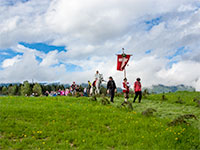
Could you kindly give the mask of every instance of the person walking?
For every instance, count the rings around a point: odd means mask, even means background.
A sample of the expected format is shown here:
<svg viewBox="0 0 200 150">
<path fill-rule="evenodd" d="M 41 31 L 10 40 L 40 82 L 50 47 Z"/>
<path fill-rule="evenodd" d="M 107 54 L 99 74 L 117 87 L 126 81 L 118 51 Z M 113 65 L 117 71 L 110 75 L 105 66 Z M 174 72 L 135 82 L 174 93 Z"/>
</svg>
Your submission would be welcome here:
<svg viewBox="0 0 200 150">
<path fill-rule="evenodd" d="M 110 94 L 110 100 L 113 104 L 114 102 L 114 95 L 117 90 L 116 87 L 116 85 L 112 77 L 109 77 L 109 80 L 107 84 L 107 93 Z"/>
<path fill-rule="evenodd" d="M 92 83 L 88 80 L 88 88 L 87 91 L 89 97 L 90 95 L 90 91 L 92 87 Z"/>
<path fill-rule="evenodd" d="M 137 77 L 135 84 L 134 82 L 134 86 L 135 96 L 133 102 L 133 104 L 139 95 L 139 104 L 141 102 L 142 96 L 142 89 L 141 91 L 142 87 L 140 80 L 142 79 L 138 78 Z"/>
<path fill-rule="evenodd" d="M 124 94 L 124 98 L 126 99 L 124 101 L 126 104 L 129 98 L 129 86 L 130 86 L 128 81 L 127 83 L 127 78 L 124 78 L 124 80 L 122 84 L 123 85 L 122 88 Z"/>
</svg>

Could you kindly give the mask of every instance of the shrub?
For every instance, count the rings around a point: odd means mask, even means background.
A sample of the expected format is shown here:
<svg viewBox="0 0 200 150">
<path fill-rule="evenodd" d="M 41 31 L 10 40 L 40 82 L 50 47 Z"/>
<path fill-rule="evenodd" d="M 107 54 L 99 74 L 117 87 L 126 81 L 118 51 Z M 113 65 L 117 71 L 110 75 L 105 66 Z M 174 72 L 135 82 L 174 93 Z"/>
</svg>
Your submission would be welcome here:
<svg viewBox="0 0 200 150">
<path fill-rule="evenodd" d="M 172 122 L 168 123 L 169 126 L 174 126 L 185 123 L 186 124 L 190 124 L 184 120 L 187 119 L 196 119 L 197 120 L 196 116 L 192 114 L 185 114 L 187 115 L 182 115 L 174 119 Z"/>
<path fill-rule="evenodd" d="M 152 108 L 149 108 L 142 112 L 142 115 L 147 116 L 153 116 L 153 112 L 158 112 L 156 110 Z"/>
</svg>

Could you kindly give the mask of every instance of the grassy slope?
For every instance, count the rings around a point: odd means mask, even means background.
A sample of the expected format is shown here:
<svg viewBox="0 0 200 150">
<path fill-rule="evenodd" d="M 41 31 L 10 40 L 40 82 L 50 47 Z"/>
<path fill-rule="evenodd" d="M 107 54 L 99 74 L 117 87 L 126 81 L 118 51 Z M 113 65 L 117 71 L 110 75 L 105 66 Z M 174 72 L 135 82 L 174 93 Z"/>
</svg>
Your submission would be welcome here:
<svg viewBox="0 0 200 150">
<path fill-rule="evenodd" d="M 134 111 L 130 111 L 124 108 L 117 108 L 123 100 L 122 98 L 116 98 L 116 103 L 106 106 L 102 105 L 98 102 L 94 102 L 90 101 L 86 98 L 60 97 L 44 97 L 36 98 L 14 97 L 0 97 L 0 149 L 84 149 L 199 149 L 198 145 L 200 145 L 199 137 L 200 133 L 198 128 L 200 122 L 195 120 L 188 121 L 192 125 L 185 125 L 185 124 L 174 127 L 168 127 L 166 124 L 180 114 L 192 113 L 200 117 L 200 110 L 192 100 L 195 97 L 200 96 L 199 93 L 184 93 L 179 93 L 166 95 L 168 100 L 164 102 L 160 100 L 161 95 L 152 95 L 143 100 L 141 104 L 135 103 L 134 105 Z M 142 111 L 149 107 L 157 109 L 157 111 L 153 117 L 146 117 L 141 115 Z M 184 104 L 175 104 L 174 101 L 180 94 L 186 103 Z"/>
</svg>

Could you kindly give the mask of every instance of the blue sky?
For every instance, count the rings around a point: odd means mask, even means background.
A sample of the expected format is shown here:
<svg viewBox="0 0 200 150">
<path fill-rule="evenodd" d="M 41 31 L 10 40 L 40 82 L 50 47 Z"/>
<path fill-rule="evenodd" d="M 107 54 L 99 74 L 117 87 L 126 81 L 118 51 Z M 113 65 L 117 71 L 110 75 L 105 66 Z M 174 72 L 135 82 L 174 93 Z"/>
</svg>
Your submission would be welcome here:
<svg viewBox="0 0 200 150">
<path fill-rule="evenodd" d="M 19 44 L 27 48 L 34 50 L 40 51 L 41 52 L 45 52 L 43 53 L 48 54 L 49 52 L 57 50 L 59 52 L 67 52 L 66 47 L 64 46 L 59 46 L 49 45 L 45 43 L 32 43 L 20 42 L 17 44 Z M 21 55 L 22 57 L 23 53 L 17 52 L 15 50 L 9 49 L 2 50 L 4 49 L 0 50 L 0 62 L 2 62 L 7 59 L 13 58 L 14 56 Z M 55 66 L 65 65 L 66 69 L 66 72 L 79 72 L 83 71 L 82 67 L 79 66 L 74 64 L 68 63 L 65 64 L 60 61 L 56 64 L 50 66 L 53 67 L 57 67 Z M 39 56 L 36 56 L 36 59 L 40 64 L 43 60 L 43 58 Z"/>
<path fill-rule="evenodd" d="M 181 84 L 190 85 L 200 90 L 200 72 L 194 69 L 200 67 L 200 52 L 199 48 L 200 32 L 200 12 L 199 8 L 200 4 L 199 0 L 185 0 L 177 1 L 171 0 L 167 1 L 155 0 L 142 0 L 126 1 L 120 0 L 104 2 L 97 0 L 88 0 L 84 1 L 78 0 L 61 0 L 57 1 L 45 0 L 1 0 L 0 3 L 0 71 L 0 82 L 20 82 L 33 79 L 38 82 L 50 82 L 59 81 L 63 83 L 70 83 L 73 81 L 80 83 L 89 80 L 93 80 L 95 71 L 98 70 L 104 75 L 105 80 L 112 75 L 120 87 L 123 77 L 123 73 L 116 70 L 116 54 L 121 53 L 121 49 L 125 47 L 125 52 L 132 54 L 127 71 L 129 82 L 133 83 L 137 77 L 141 77 L 143 82 L 144 86 L 150 86 L 154 84 L 159 84 L 174 85 Z M 184 70 L 188 70 L 187 74 Z"/>
<path fill-rule="evenodd" d="M 166 57 L 168 58 L 167 59 L 171 60 L 172 59 L 178 56 L 181 56 L 190 51 L 184 47 L 181 47 L 176 50 L 173 51 L 175 52 L 171 55 Z"/>
<path fill-rule="evenodd" d="M 31 49 L 35 49 L 39 51 L 41 51 L 47 53 L 53 50 L 58 50 L 59 52 L 62 51 L 67 51 L 65 47 L 66 46 L 59 46 L 49 45 L 45 43 L 32 43 L 20 42 L 18 43 L 26 47 Z"/>
<path fill-rule="evenodd" d="M 145 21 L 146 26 L 147 24 L 147 29 L 145 30 L 149 31 L 150 30 L 155 26 L 159 25 L 162 21 L 162 17 L 160 16 L 161 17 L 154 18 L 150 20 Z"/>
<path fill-rule="evenodd" d="M 64 46 L 59 46 L 49 45 L 45 43 L 31 43 L 19 42 L 19 44 L 30 49 L 33 49 L 38 51 L 43 52 L 47 54 L 52 51 L 58 50 L 56 51 L 60 52 L 67 52 L 66 47 Z M 65 64 L 61 61 L 60 61 L 56 64 L 50 66 L 53 67 L 57 67 L 55 66 L 65 65 L 66 69 L 66 72 L 79 72 L 83 71 L 82 67 L 79 66 L 74 64 L 68 63 Z M 43 59 L 41 57 L 37 56 L 36 55 L 36 60 L 40 63 L 41 63 Z M 16 53 L 13 51 L 12 51 L 13 56 L 19 54 L 23 54 L 21 53 Z"/>
<path fill-rule="evenodd" d="M 16 52 L 11 49 L 7 49 L 3 50 L 0 50 L 0 54 L 1 58 L 0 56 L 0 62 L 1 62 L 6 59 L 12 58 L 17 55 L 22 55 L 23 53 Z"/>
<path fill-rule="evenodd" d="M 2 1 L 2 4 L 10 6 L 14 6 L 15 4 L 20 2 L 21 3 L 25 3 L 29 1 L 30 0 L 4 0 L 6 1 Z"/>
</svg>

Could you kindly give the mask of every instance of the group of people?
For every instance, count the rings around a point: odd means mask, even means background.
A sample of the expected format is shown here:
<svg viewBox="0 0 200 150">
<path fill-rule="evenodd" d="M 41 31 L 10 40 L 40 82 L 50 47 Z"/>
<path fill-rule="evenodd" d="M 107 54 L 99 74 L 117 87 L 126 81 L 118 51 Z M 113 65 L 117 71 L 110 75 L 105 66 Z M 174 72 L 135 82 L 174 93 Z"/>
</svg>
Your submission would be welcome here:
<svg viewBox="0 0 200 150">
<path fill-rule="evenodd" d="M 112 77 L 109 77 L 109 80 L 107 84 L 107 93 L 110 94 L 110 101 L 114 103 L 114 97 L 115 93 L 117 90 L 116 84 L 115 83 Z M 137 78 L 135 82 L 133 87 L 134 87 L 135 96 L 133 100 L 133 103 L 135 103 L 135 102 L 139 95 L 139 103 L 141 102 L 142 96 L 142 86 L 140 81 L 142 80 L 139 78 Z M 129 98 L 129 91 L 130 85 L 128 81 L 127 82 L 127 78 L 124 78 L 122 85 L 122 89 L 124 94 L 124 102 L 127 103 Z"/>
<path fill-rule="evenodd" d="M 100 94 L 100 90 L 102 82 L 104 82 L 103 75 L 98 72 L 100 71 L 96 71 L 96 73 L 95 73 L 93 82 L 91 83 L 89 79 L 88 82 L 88 95 L 91 95 L 89 96 L 93 95 Z"/>
<path fill-rule="evenodd" d="M 73 84 L 68 88 L 64 89 L 60 89 L 56 91 L 50 91 L 52 92 L 47 91 L 45 92 L 45 96 L 54 96 L 52 97 L 57 96 L 67 96 L 71 94 L 72 95 L 76 95 L 74 94 L 78 93 L 82 96 L 87 96 L 87 88 L 81 89 L 79 85 L 77 85 L 74 81 Z"/>
<path fill-rule="evenodd" d="M 68 96 L 71 92 L 71 95 L 76 95 L 76 93 L 79 93 L 79 95 L 84 96 L 91 96 L 95 94 L 100 94 L 100 91 L 101 83 L 106 80 L 103 80 L 103 75 L 98 72 L 100 71 L 96 71 L 96 73 L 94 77 L 94 81 L 91 83 L 92 82 L 88 81 L 88 87 L 86 88 L 82 88 L 74 82 L 72 84 L 70 87 L 63 90 L 59 89 L 58 91 L 51 91 L 50 94 L 47 90 L 45 94 L 47 96 Z M 114 98 L 116 91 L 117 93 L 117 88 L 115 82 L 111 76 L 110 75 L 109 80 L 107 83 L 107 94 L 111 95 L 110 96 L 110 101 L 114 103 Z M 138 97 L 139 97 L 139 103 L 141 102 L 142 96 L 142 86 L 140 80 L 142 79 L 138 78 L 137 78 L 133 86 L 135 94 L 135 96 L 133 100 L 133 104 L 135 102 Z M 126 78 L 124 78 L 122 84 L 122 88 L 124 95 L 124 102 L 127 103 L 129 98 L 130 85 Z"/>
<path fill-rule="evenodd" d="M 45 92 L 45 96 L 53 96 L 51 97 L 60 96 L 68 96 L 69 94 L 70 92 L 71 94 L 71 90 L 68 88 L 62 90 L 60 89 L 57 91 L 50 91 L 52 92 L 47 91 Z"/>
<path fill-rule="evenodd" d="M 87 90 L 85 87 L 84 92 L 85 93 L 84 95 L 90 96 L 96 94 L 100 94 L 100 91 L 101 83 L 106 81 L 103 79 L 103 75 L 98 72 L 100 71 L 97 70 L 95 75 L 94 76 L 94 81 L 91 83 L 92 82 L 88 81 L 88 86 Z M 110 101 L 114 103 L 114 98 L 116 91 L 117 93 L 117 88 L 115 82 L 111 76 L 110 75 L 109 80 L 107 83 L 107 94 L 111 95 L 110 96 Z M 135 102 L 138 97 L 139 97 L 139 103 L 141 102 L 142 96 L 142 86 L 140 80 L 142 79 L 138 78 L 137 78 L 133 86 L 135 94 L 133 101 L 133 103 Z M 124 95 L 124 102 L 127 103 L 129 98 L 129 91 L 130 85 L 126 78 L 125 77 L 122 84 L 122 88 Z M 72 95 L 74 95 L 77 91 L 78 88 L 74 81 L 73 84 L 71 86 Z"/>
</svg>

